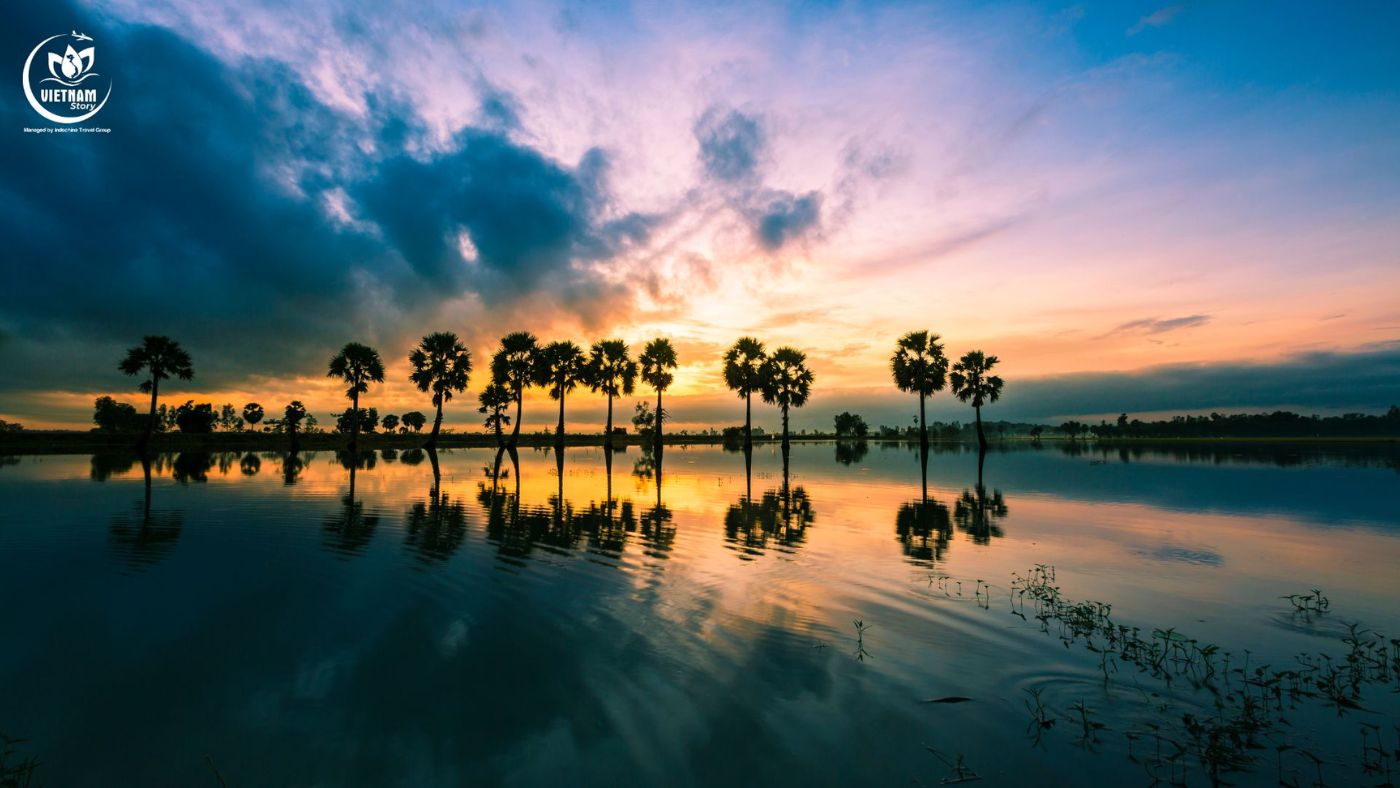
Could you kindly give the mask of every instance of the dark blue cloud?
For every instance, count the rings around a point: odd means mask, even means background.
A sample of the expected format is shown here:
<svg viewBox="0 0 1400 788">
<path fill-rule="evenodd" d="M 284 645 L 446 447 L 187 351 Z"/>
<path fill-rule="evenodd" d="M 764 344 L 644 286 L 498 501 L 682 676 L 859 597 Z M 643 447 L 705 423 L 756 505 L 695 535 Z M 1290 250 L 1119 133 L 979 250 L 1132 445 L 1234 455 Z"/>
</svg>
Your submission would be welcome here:
<svg viewBox="0 0 1400 788">
<path fill-rule="evenodd" d="M 790 242 L 798 240 L 819 229 L 820 223 L 821 195 L 814 191 L 800 196 L 784 192 L 776 193 L 767 198 L 766 205 L 756 215 L 755 232 L 762 247 L 769 251 L 777 251 Z"/>
<path fill-rule="evenodd" d="M 706 173 L 712 177 L 727 183 L 742 183 L 757 176 L 766 145 L 766 138 L 759 117 L 734 110 L 728 110 L 718 107 L 710 107 L 696 122 L 693 131 L 699 145 L 700 161 Z"/>
<path fill-rule="evenodd" d="M 43 125 L 17 90 L 0 91 L 0 125 L 14 133 L 0 164 L 0 236 L 6 239 L 0 307 L 0 353 L 6 367 L 30 369 L 28 377 L 6 376 L 6 387 L 100 385 L 112 382 L 112 347 L 153 331 L 177 336 L 195 352 L 204 384 L 240 379 L 248 374 L 314 371 L 333 347 L 353 337 L 386 342 L 422 328 L 411 321 L 467 291 L 493 295 L 496 303 L 545 291 L 563 308 L 620 297 L 619 291 L 578 263 L 608 258 L 647 238 L 649 218 L 610 211 L 606 156 L 596 150 L 571 169 L 507 138 L 514 102 L 495 92 L 482 111 L 499 129 L 464 129 L 449 150 L 419 160 L 401 152 L 424 136 L 411 111 L 389 98 L 370 94 L 366 118 L 350 118 L 324 106 L 284 67 L 260 61 L 227 65 L 166 29 L 105 25 L 73 6 L 45 3 L 18 7 L 0 35 L 4 51 L 24 52 L 54 31 L 85 30 L 94 34 L 115 86 L 112 99 L 95 120 L 111 134 L 20 134 L 21 127 Z M 459 230 L 468 233 L 479 254 L 477 278 L 460 257 L 456 240 Z M 326 210 L 327 197 L 348 194 L 351 222 Z"/>
</svg>

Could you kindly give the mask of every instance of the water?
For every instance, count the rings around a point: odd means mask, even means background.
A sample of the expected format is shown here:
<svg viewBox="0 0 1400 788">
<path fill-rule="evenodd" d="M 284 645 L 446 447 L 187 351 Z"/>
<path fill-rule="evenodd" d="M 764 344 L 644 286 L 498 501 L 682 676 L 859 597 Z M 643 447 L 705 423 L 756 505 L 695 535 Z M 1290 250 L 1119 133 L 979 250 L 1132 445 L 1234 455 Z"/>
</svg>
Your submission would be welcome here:
<svg viewBox="0 0 1400 788">
<path fill-rule="evenodd" d="M 1296 653 L 1346 654 L 1347 623 L 1400 635 L 1400 461 L 1394 448 L 1069 451 L 1050 446 L 989 453 L 979 488 L 976 452 L 943 450 L 930 456 L 925 500 L 917 453 L 896 445 L 795 444 L 786 481 L 778 451 L 757 447 L 748 476 L 743 455 L 714 447 L 668 448 L 660 493 L 649 457 L 632 448 L 607 463 L 601 449 L 568 449 L 561 476 L 555 453 L 523 449 L 518 468 L 482 449 L 439 452 L 440 487 L 422 452 L 386 452 L 363 459 L 353 475 L 333 453 L 302 454 L 297 468 L 278 454 L 160 456 L 146 473 L 132 458 L 77 456 L 10 457 L 0 469 L 0 731 L 29 739 L 20 751 L 42 761 L 35 779 L 45 785 L 211 785 L 313 785 L 938 785 L 962 764 L 987 784 L 1150 783 L 1152 774 L 1207 785 L 1199 759 L 1157 757 L 1164 744 L 1127 735 L 1180 727 L 1183 713 L 1212 714 L 1212 693 L 1104 658 L 1058 626 L 1013 615 L 1013 575 L 1045 563 L 1066 598 L 1111 602 L 1113 619 L 1145 630 L 1173 628 L 1257 664 L 1290 665 Z M 1361 723 L 1377 724 L 1397 747 L 1395 677 L 1364 688 L 1362 711 L 1305 699 L 1286 712 L 1287 730 L 1262 738 L 1253 770 L 1229 776 L 1236 784 L 1310 783 L 1317 754 L 1329 784 L 1384 781 L 1362 772 Z M 1322 613 L 1298 612 L 1282 595 L 1322 588 L 1332 606 Z M 1054 725 L 1033 741 L 1029 689 L 1038 692 Z M 1077 702 L 1106 727 L 1084 740 Z"/>
</svg>

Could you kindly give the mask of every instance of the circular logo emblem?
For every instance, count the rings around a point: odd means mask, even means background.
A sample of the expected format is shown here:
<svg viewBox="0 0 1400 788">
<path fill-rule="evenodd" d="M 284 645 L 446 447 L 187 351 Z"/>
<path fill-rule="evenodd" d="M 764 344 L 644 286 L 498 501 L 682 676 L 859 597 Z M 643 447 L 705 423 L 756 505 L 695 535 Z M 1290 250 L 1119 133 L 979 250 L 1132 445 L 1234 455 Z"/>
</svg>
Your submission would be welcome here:
<svg viewBox="0 0 1400 788">
<path fill-rule="evenodd" d="M 49 37 L 36 46 L 25 61 L 22 77 L 24 93 L 31 107 L 41 116 L 56 123 L 73 124 L 89 120 L 101 110 L 110 95 L 113 82 L 96 68 L 96 52 L 92 37 L 75 31 Z"/>
</svg>

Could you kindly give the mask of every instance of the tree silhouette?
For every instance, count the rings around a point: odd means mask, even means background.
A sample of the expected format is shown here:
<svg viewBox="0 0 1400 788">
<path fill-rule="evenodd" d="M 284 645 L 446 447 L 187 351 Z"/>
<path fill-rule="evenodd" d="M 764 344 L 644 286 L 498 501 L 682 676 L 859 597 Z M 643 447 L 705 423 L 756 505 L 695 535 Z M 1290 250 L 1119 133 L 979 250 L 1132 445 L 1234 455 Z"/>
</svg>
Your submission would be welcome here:
<svg viewBox="0 0 1400 788">
<path fill-rule="evenodd" d="M 752 448 L 751 431 L 751 395 L 756 391 L 760 391 L 762 380 L 761 374 L 763 365 L 767 358 L 764 345 L 753 337 L 742 337 L 724 355 L 723 373 L 726 386 L 745 400 L 745 450 Z"/>
<path fill-rule="evenodd" d="M 585 378 L 587 371 L 587 360 L 579 346 L 570 341 L 557 341 L 545 346 L 539 354 L 535 378 L 536 384 L 547 388 L 551 397 L 559 402 L 559 416 L 556 431 L 556 442 L 562 445 L 565 433 L 565 398 L 567 393 L 575 389 Z"/>
<path fill-rule="evenodd" d="M 174 376 L 182 380 L 191 380 L 194 374 L 190 355 L 174 340 L 164 336 L 145 336 L 141 344 L 129 349 L 126 356 L 119 364 L 119 370 L 129 376 L 139 375 L 145 369 L 148 378 L 140 384 L 139 391 L 151 393 L 150 409 L 144 432 L 139 444 L 143 447 L 148 443 L 155 425 L 158 394 L 160 381 Z"/>
<path fill-rule="evenodd" d="M 982 351 L 974 350 L 967 353 L 954 365 L 950 376 L 951 392 L 962 401 L 971 403 L 976 412 L 976 427 L 980 449 L 985 451 L 987 443 L 983 429 L 980 412 L 982 405 L 997 402 L 1004 384 L 1000 377 L 990 374 L 991 369 L 1000 361 L 996 356 L 986 356 Z"/>
<path fill-rule="evenodd" d="M 493 432 L 497 440 L 498 447 L 504 446 L 503 427 L 510 424 L 511 420 L 507 410 L 512 401 L 510 393 L 505 386 L 499 383 L 492 383 L 483 389 L 479 395 L 479 412 L 485 415 L 484 426 Z"/>
<path fill-rule="evenodd" d="M 417 347 L 408 355 L 412 369 L 410 379 L 421 392 L 432 392 L 432 402 L 436 410 L 432 432 L 426 446 L 435 448 L 443 418 L 443 404 L 451 400 L 454 394 L 462 392 L 467 388 L 472 367 L 470 352 L 453 332 L 437 332 L 424 336 Z"/>
<path fill-rule="evenodd" d="M 382 419 L 381 423 L 386 433 L 392 433 L 398 426 L 400 422 L 399 416 L 392 414 L 387 414 Z"/>
<path fill-rule="evenodd" d="M 928 446 L 928 436 L 925 421 L 925 400 L 945 387 L 949 362 L 944 353 L 939 335 L 924 331 L 914 331 L 906 334 L 897 341 L 896 349 L 891 359 L 891 371 L 896 386 L 902 391 L 918 393 L 919 399 L 920 447 Z"/>
<path fill-rule="evenodd" d="M 250 425 L 250 429 L 255 428 L 257 424 L 263 420 L 265 413 L 263 407 L 259 404 L 255 402 L 250 402 L 244 406 L 242 413 L 243 419 Z"/>
<path fill-rule="evenodd" d="M 294 400 L 284 408 L 284 424 L 289 434 L 293 453 L 295 453 L 298 445 L 298 437 L 300 425 L 307 415 L 305 407 L 299 400 Z"/>
<path fill-rule="evenodd" d="M 812 371 L 807 367 L 805 354 L 791 347 L 781 347 L 774 351 L 761 368 L 761 391 L 764 402 L 778 405 L 782 413 L 782 444 L 785 455 L 789 447 L 789 409 L 804 406 L 810 394 L 814 378 Z"/>
<path fill-rule="evenodd" d="M 604 393 L 608 398 L 605 446 L 611 448 L 613 444 L 613 399 L 618 396 L 633 394 L 638 373 L 638 364 L 630 358 L 627 345 L 621 340 L 602 340 L 592 345 L 588 362 L 587 382 L 591 390 Z"/>
<path fill-rule="evenodd" d="M 662 427 L 664 416 L 662 401 L 662 393 L 675 381 L 672 371 L 678 367 L 677 353 L 671 342 L 665 338 L 655 338 L 647 344 L 639 358 L 641 379 L 657 392 L 657 402 L 654 416 L 653 441 L 654 449 L 658 454 L 663 450 Z"/>
<path fill-rule="evenodd" d="M 539 347 L 535 336 L 527 332 L 514 332 L 502 338 L 500 347 L 492 359 L 492 371 L 493 383 L 503 386 L 516 406 L 516 415 L 509 443 L 513 448 L 518 442 L 523 406 L 523 391 L 534 382 L 538 361 Z"/>
<path fill-rule="evenodd" d="M 384 367 L 378 352 L 372 348 L 359 343 L 352 342 L 346 344 L 339 353 L 329 361 L 327 377 L 337 377 L 349 384 L 345 394 L 351 399 L 353 412 L 350 447 L 355 447 L 360 429 L 360 423 L 358 402 L 360 394 L 367 392 L 370 382 L 384 382 Z"/>
<path fill-rule="evenodd" d="M 426 417 L 420 411 L 410 411 L 403 414 L 400 419 L 403 425 L 416 432 L 420 432 L 426 423 Z"/>
</svg>

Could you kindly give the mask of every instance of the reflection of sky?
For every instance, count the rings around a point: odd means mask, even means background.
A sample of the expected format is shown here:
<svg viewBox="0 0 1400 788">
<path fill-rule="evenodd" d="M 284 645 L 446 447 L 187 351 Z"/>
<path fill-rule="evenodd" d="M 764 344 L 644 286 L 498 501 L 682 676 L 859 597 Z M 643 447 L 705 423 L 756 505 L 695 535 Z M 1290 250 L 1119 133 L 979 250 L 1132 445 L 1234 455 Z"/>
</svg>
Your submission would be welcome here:
<svg viewBox="0 0 1400 788">
<path fill-rule="evenodd" d="M 480 357 L 503 331 L 525 327 L 544 336 L 674 336 L 682 354 L 675 401 L 678 424 L 718 424 L 717 355 L 740 331 L 809 350 L 820 393 L 796 424 L 825 424 L 839 408 L 880 409 L 879 421 L 903 421 L 913 407 L 888 397 L 884 364 L 895 336 L 928 323 L 958 352 L 978 346 L 1000 355 L 1009 380 L 1141 370 L 1166 363 L 1203 380 L 1164 404 L 1130 375 L 1112 401 L 1046 405 L 1011 388 L 1002 406 L 1011 417 L 1227 407 L 1385 408 L 1400 390 L 1394 367 L 1374 386 L 1313 391 L 1282 383 L 1299 353 L 1306 369 L 1375 367 L 1369 353 L 1394 351 L 1397 229 L 1397 16 L 1393 6 L 1297 7 L 1270 13 L 1228 4 L 1013 3 L 973 9 L 932 4 L 598 5 L 323 2 L 297 4 L 121 1 L 92 7 L 30 6 L 8 27 L 6 51 L 24 52 L 42 32 L 86 26 L 121 92 L 100 117 L 117 131 L 106 141 L 26 138 L 1 171 L 0 223 L 15 260 L 47 259 L 38 270 L 7 270 L 3 352 L 29 375 L 7 379 L 6 419 L 81 426 L 94 395 L 125 387 L 110 368 L 123 345 L 154 329 L 181 337 L 195 353 L 200 376 L 192 389 L 218 401 L 303 399 L 319 414 L 341 405 L 319 368 L 346 339 L 372 340 L 390 358 L 390 381 L 371 397 L 383 412 L 425 407 L 406 382 L 403 358 L 416 336 L 439 326 L 459 329 Z M 92 204 L 56 207 L 34 183 L 79 183 Z M 1247 400 L 1211 370 L 1262 362 Z M 42 241 L 69 220 L 84 223 L 85 242 L 56 249 Z M 8 126 L 24 126 L 29 108 L 11 101 L 3 110 Z M 469 409 L 454 408 L 449 425 L 474 422 Z M 199 138 L 200 145 L 169 145 L 166 133 Z M 1088 398 L 1102 379 L 1075 390 Z"/>
<path fill-rule="evenodd" d="M 323 549 L 322 522 L 342 505 L 347 473 L 328 452 L 311 456 L 296 486 L 283 487 L 278 457 L 266 456 L 257 475 L 244 476 L 236 457 L 214 463 L 207 483 L 179 484 L 164 463 L 153 480 L 152 511 L 183 513 L 180 537 L 157 561 L 133 573 L 106 544 L 111 523 L 127 524 L 142 493 L 140 466 L 95 483 L 88 457 L 36 457 L 0 470 L 0 495 L 9 513 L 0 534 L 0 594 L 27 604 L 7 607 L 0 624 L 24 635 L 0 653 L 0 684 L 9 692 L 4 723 L 38 742 L 54 783 L 105 779 L 147 784 L 202 781 L 207 751 L 231 780 L 304 782 L 557 784 L 560 772 L 579 782 L 815 784 L 833 779 L 893 782 L 925 769 L 923 742 L 931 736 L 987 765 L 1023 730 L 1019 687 L 1047 683 L 1068 700 L 1098 684 L 1092 663 L 1006 616 L 1003 596 L 986 612 L 931 585 L 928 572 L 993 582 L 1003 595 L 1011 574 L 1037 563 L 1056 564 L 1066 596 L 1110 600 L 1125 621 L 1180 628 L 1280 656 L 1319 646 L 1314 629 L 1293 630 L 1277 596 L 1317 585 L 1352 619 L 1393 631 L 1394 564 L 1400 553 L 1392 528 L 1352 495 L 1350 486 L 1394 471 L 1373 468 L 1174 465 L 1166 458 L 1109 467 L 1050 451 L 990 455 L 985 483 L 1005 496 L 1004 534 L 982 547 L 956 529 L 944 560 L 930 567 L 905 559 L 894 527 L 898 507 L 920 495 L 914 454 L 875 447 L 858 466 L 834 465 L 831 444 L 794 447 L 789 483 L 811 495 L 814 518 L 801 545 L 742 562 L 724 541 L 723 514 L 744 492 L 743 457 L 713 448 L 674 449 L 666 457 L 662 500 L 674 512 L 675 540 L 664 559 L 645 553 L 638 533 L 628 534 L 621 557 L 537 548 L 525 561 L 498 561 L 477 494 L 490 451 L 444 452 L 442 490 L 467 504 L 468 533 L 448 560 L 424 565 L 407 542 L 407 514 L 432 488 L 431 466 L 381 459 L 356 475 L 356 497 L 380 521 L 363 550 L 347 558 Z M 1313 514 L 1240 507 L 1233 480 L 1242 474 L 1261 496 L 1303 483 L 1330 489 L 1339 520 L 1367 527 L 1324 527 Z M 599 449 L 578 449 L 566 455 L 564 494 L 576 511 L 605 498 L 608 482 Z M 948 505 L 976 482 L 976 456 L 966 452 L 933 455 L 929 496 Z M 558 484 L 553 455 L 526 450 L 518 479 L 524 508 L 547 511 Z M 641 512 L 656 499 L 653 484 L 630 475 L 636 449 L 614 458 L 612 493 Z M 754 456 L 754 495 L 782 487 L 781 458 L 764 446 Z M 1052 768 L 1110 777 L 1127 762 L 1073 753 Z M 853 618 L 870 623 L 868 662 L 851 660 Z M 932 715 L 914 700 L 955 694 L 979 701 Z M 1084 485 L 1083 478 L 1116 472 L 1112 485 Z M 130 747 L 121 731 L 140 733 L 143 746 Z"/>
</svg>

